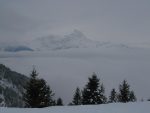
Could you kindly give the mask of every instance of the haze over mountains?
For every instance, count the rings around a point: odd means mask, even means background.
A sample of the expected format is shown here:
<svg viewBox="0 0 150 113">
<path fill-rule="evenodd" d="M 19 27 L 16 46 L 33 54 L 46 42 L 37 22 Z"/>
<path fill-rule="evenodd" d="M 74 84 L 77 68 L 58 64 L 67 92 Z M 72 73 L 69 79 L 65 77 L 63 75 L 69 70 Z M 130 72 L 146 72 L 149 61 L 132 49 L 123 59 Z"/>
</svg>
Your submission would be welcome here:
<svg viewBox="0 0 150 113">
<path fill-rule="evenodd" d="M 150 0 L 0 0 L 0 79 L 0 113 L 150 113 L 150 102 L 145 102 L 150 100 L 150 31 Z M 60 106 L 48 107 L 42 109 L 22 108 L 13 108 L 16 107 L 25 107 L 24 99 L 23 95 L 26 87 L 26 83 L 29 83 L 30 74 L 34 67 L 38 73 L 38 77 L 44 79 L 51 89 L 55 94 L 53 98 L 56 100 L 60 98 L 62 99 L 65 106 Z M 66 106 L 72 101 L 77 87 L 81 89 L 81 99 L 84 93 L 82 94 L 88 85 L 87 82 L 93 74 L 96 74 L 104 88 L 101 87 L 101 92 L 105 92 L 105 96 L 109 99 L 110 95 L 116 95 L 115 97 L 118 103 L 95 105 Z M 134 103 L 120 103 L 120 93 L 126 93 L 124 91 L 120 91 L 123 80 L 126 80 L 130 86 L 131 90 L 133 90 L 138 101 Z M 47 87 L 35 90 L 31 89 L 32 93 L 40 92 Z M 39 86 L 40 83 L 46 86 L 44 82 L 37 82 L 32 86 Z M 39 103 L 38 100 L 44 100 L 42 98 L 38 99 L 32 99 L 37 101 L 33 103 L 35 104 Z M 38 96 L 42 97 L 47 96 L 43 93 L 50 91 L 45 91 Z M 130 99 L 134 96 L 130 91 L 126 91 L 130 93 Z M 98 92 L 93 90 L 92 95 Z M 93 102 L 94 98 L 88 100 Z M 45 101 L 40 101 L 42 105 L 44 102 Z M 80 102 L 84 100 L 83 98 Z"/>
<path fill-rule="evenodd" d="M 97 41 L 93 41 L 91 37 L 87 37 L 85 34 L 78 30 L 74 30 L 74 31 L 65 35 L 51 35 L 44 37 L 36 38 L 30 42 L 21 43 L 13 44 L 1 44 L 0 47 L 10 47 L 12 50 L 0 52 L 0 59 L 1 57 L 0 63 L 1 63 L 20 73 L 22 73 L 28 76 L 34 65 L 37 69 L 41 76 L 46 79 L 48 83 L 55 91 L 57 95 L 55 96 L 57 97 L 61 96 L 65 103 L 67 103 L 71 101 L 73 90 L 71 89 L 75 89 L 77 85 L 82 88 L 84 85 L 87 78 L 94 72 L 96 72 L 100 78 L 104 79 L 104 85 L 107 84 L 106 88 L 108 92 L 112 87 L 117 87 L 120 82 L 124 79 L 127 79 L 135 89 L 138 99 L 145 98 L 149 98 L 150 93 L 145 89 L 149 84 L 150 62 L 149 58 L 150 58 L 149 48 L 145 48 L 137 46 L 138 47 L 133 47 L 127 44 L 106 42 Z M 21 45 L 22 47 L 29 48 L 29 50 L 22 49 Z M 15 50 L 13 50 L 13 47 L 17 47 L 15 46 L 19 47 Z M 61 81 L 57 82 L 58 78 Z M 63 91 L 60 89 L 66 89 Z"/>
<path fill-rule="evenodd" d="M 85 34 L 84 34 L 80 31 L 75 29 L 73 32 L 67 35 L 62 36 L 56 35 L 51 35 L 44 37 L 36 38 L 30 42 L 26 42 L 23 44 L 22 45 L 17 43 L 16 45 L 14 44 L 1 44 L 0 49 L 0 51 L 14 52 L 25 51 L 41 51 L 58 50 L 74 48 L 93 48 L 104 47 L 108 48 L 111 47 L 128 48 L 128 46 L 124 44 L 114 44 L 109 42 L 105 42 L 95 41 L 88 38 L 87 38 Z"/>
</svg>

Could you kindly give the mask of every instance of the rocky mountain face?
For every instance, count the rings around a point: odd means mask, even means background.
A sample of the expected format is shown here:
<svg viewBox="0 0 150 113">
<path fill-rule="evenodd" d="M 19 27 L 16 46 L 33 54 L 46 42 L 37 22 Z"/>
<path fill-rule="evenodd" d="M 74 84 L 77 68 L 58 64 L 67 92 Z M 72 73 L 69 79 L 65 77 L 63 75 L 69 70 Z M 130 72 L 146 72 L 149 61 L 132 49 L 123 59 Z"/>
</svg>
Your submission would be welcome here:
<svg viewBox="0 0 150 113">
<path fill-rule="evenodd" d="M 25 76 L 16 72 L 13 71 L 6 67 L 2 64 L 0 64 L 0 106 L 11 107 L 23 107 L 24 104 L 23 101 L 22 97 L 24 90 L 25 85 L 29 79 Z"/>
</svg>

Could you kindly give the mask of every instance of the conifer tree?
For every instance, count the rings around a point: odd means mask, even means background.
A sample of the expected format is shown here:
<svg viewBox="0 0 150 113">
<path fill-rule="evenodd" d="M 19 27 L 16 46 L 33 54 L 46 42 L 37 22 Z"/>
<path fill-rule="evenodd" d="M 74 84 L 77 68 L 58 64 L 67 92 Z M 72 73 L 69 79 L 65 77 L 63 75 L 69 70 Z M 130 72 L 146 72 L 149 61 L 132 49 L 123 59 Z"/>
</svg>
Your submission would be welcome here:
<svg viewBox="0 0 150 113">
<path fill-rule="evenodd" d="M 58 97 L 56 105 L 59 106 L 63 106 L 63 101 L 60 97 L 59 99 Z"/>
<path fill-rule="evenodd" d="M 81 95 L 80 89 L 77 87 L 73 98 L 72 105 L 81 105 L 82 98 Z"/>
<path fill-rule="evenodd" d="M 96 74 L 94 73 L 90 79 L 89 77 L 89 80 L 82 93 L 82 103 L 83 105 L 94 104 L 101 104 L 106 102 L 106 98 L 104 94 L 105 91 L 103 85 L 102 86 L 99 82 L 100 80 L 98 79 Z"/>
<path fill-rule="evenodd" d="M 25 88 L 24 98 L 25 106 L 25 107 L 36 108 L 46 107 L 51 106 L 52 102 L 53 102 L 52 97 L 54 95 L 50 89 L 50 87 L 46 85 L 46 81 L 44 79 L 40 79 L 37 77 L 38 75 L 35 69 L 34 68 L 30 76 L 30 79 Z"/>
<path fill-rule="evenodd" d="M 109 102 L 112 103 L 114 103 L 118 101 L 117 96 L 118 98 L 116 90 L 113 88 L 111 91 L 109 98 Z"/>
<path fill-rule="evenodd" d="M 39 79 L 39 86 L 38 87 L 40 91 L 39 94 L 39 98 L 41 102 L 39 106 L 40 107 L 45 107 L 52 106 L 54 101 L 52 98 L 52 97 L 54 94 L 52 91 L 52 89 L 51 91 L 49 85 L 48 87 L 45 80 L 43 79 Z"/>
<path fill-rule="evenodd" d="M 125 79 L 120 86 L 119 89 L 120 93 L 119 94 L 119 101 L 122 102 L 126 103 L 127 102 L 132 101 L 136 101 L 136 97 L 133 91 L 130 91 L 130 86 Z"/>
<path fill-rule="evenodd" d="M 136 97 L 133 90 L 132 92 L 131 90 L 130 95 L 129 97 L 131 102 L 133 102 L 137 101 Z"/>
<path fill-rule="evenodd" d="M 119 96 L 119 100 L 120 102 L 124 102 L 125 103 L 130 101 L 129 97 L 130 93 L 129 88 L 130 90 L 130 87 L 125 79 L 119 87 L 119 92 L 120 90 Z"/>
<path fill-rule="evenodd" d="M 105 89 L 103 84 L 101 84 L 100 89 L 100 98 L 102 99 L 100 99 L 102 103 L 102 104 L 107 103 L 107 99 L 105 95 Z"/>
</svg>

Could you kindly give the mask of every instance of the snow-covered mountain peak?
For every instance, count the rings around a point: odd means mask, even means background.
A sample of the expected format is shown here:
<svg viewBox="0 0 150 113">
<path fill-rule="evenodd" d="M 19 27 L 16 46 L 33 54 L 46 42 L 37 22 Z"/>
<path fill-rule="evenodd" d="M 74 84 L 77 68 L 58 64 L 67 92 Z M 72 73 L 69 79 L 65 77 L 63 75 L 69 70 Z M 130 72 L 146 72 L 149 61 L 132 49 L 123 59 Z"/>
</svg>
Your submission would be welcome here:
<svg viewBox="0 0 150 113">
<path fill-rule="evenodd" d="M 32 46 L 29 46 L 35 50 L 52 50 L 63 49 L 76 48 L 80 48 L 95 47 L 97 46 L 98 42 L 92 40 L 87 38 L 82 32 L 78 30 L 74 30 L 73 32 L 67 35 L 62 36 L 50 35 L 46 37 L 41 37 L 34 40 L 29 44 Z"/>
<path fill-rule="evenodd" d="M 113 47 L 122 48 L 126 48 L 126 46 L 122 46 L 122 44 L 114 44 L 106 42 L 101 42 L 92 40 L 91 38 L 87 38 L 85 34 L 80 31 L 76 29 L 71 33 L 63 36 L 53 35 L 51 35 L 44 37 L 37 38 L 35 39 L 29 44 L 31 49 L 40 51 L 55 50 L 67 49 L 74 48 L 95 48 L 103 46 L 104 47 L 108 48 Z"/>
<path fill-rule="evenodd" d="M 64 37 L 72 39 L 72 38 L 75 39 L 87 39 L 87 37 L 80 31 L 76 29 L 74 30 L 73 31 L 73 32 L 68 35 L 65 35 Z"/>
<path fill-rule="evenodd" d="M 66 49 L 75 48 L 95 48 L 99 47 L 112 48 L 127 48 L 129 47 L 123 44 L 114 44 L 110 42 L 101 42 L 92 40 L 92 38 L 87 38 L 85 34 L 80 31 L 76 29 L 72 31 L 74 32 L 68 33 L 70 34 L 59 36 L 61 35 L 50 35 L 42 37 L 39 37 L 29 42 L 24 43 L 22 44 L 18 43 L 17 45 L 15 44 L 0 44 L 0 51 L 14 52 L 27 51 L 39 51 L 56 50 Z"/>
</svg>

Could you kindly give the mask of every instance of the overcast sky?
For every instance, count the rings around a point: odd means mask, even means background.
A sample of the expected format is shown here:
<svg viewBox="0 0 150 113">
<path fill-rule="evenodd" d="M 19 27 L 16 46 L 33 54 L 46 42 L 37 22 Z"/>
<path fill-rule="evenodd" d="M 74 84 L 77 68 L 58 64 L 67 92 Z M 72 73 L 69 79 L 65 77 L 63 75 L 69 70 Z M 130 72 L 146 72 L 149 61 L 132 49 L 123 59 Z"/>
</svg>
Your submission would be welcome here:
<svg viewBox="0 0 150 113">
<path fill-rule="evenodd" d="M 141 43 L 145 42 L 150 43 L 150 0 L 0 0 L 0 41 L 2 42 L 7 41 L 5 42 L 17 41 L 28 41 L 31 39 L 51 34 L 67 34 L 74 30 L 72 29 L 77 29 L 83 32 L 87 37 L 98 40 L 102 41 L 123 42 L 128 42 Z"/>
<path fill-rule="evenodd" d="M 108 41 L 116 43 L 145 43 L 150 45 L 150 0 L 0 0 L 0 43 L 5 42 L 9 43 L 29 41 L 35 38 L 46 36 L 51 34 L 62 35 L 70 34 L 74 29 L 77 29 L 84 33 L 88 38 L 95 40 L 104 41 Z M 26 68 L 30 71 L 33 64 L 40 68 L 39 72 L 47 76 L 43 76 L 57 89 L 56 94 L 62 93 L 64 99 L 72 98 L 72 89 L 76 84 L 83 85 L 83 81 L 87 79 L 89 75 L 93 72 L 97 72 L 102 75 L 104 79 L 106 85 L 108 82 L 108 87 L 113 86 L 112 83 L 118 84 L 116 81 L 112 82 L 114 78 L 119 82 L 125 78 L 130 78 L 140 98 L 145 97 L 150 94 L 150 92 L 144 91 L 149 84 L 149 75 L 150 71 L 149 69 L 150 65 L 149 61 L 150 55 L 148 51 L 144 51 L 140 50 L 137 51 L 133 50 L 123 51 L 123 49 L 118 50 L 118 49 L 109 50 L 109 49 L 103 51 L 97 50 L 94 54 L 88 49 L 88 53 L 80 51 L 78 52 L 76 57 L 76 51 L 74 54 L 68 53 L 73 55 L 69 58 L 67 53 L 60 53 L 56 58 L 51 57 L 43 58 L 38 57 L 24 58 L 26 57 L 18 58 L 19 57 L 0 60 L 5 64 L 9 64 L 7 66 L 17 71 L 22 70 L 28 72 L 25 68 Z M 65 89 L 67 89 L 69 96 L 68 98 L 66 92 L 59 89 L 59 85 L 62 90 L 65 86 L 69 87 Z M 59 80 L 63 81 L 56 84 L 55 80 Z M 143 79 L 142 85 L 138 83 Z M 52 76 L 48 76 L 50 71 Z M 57 68 L 60 71 L 56 71 Z M 59 57 L 62 55 L 64 57 Z M 87 57 L 87 59 L 82 57 Z M 50 77 L 53 79 L 48 79 Z M 67 80 L 68 78 L 67 82 L 63 82 Z"/>
</svg>

